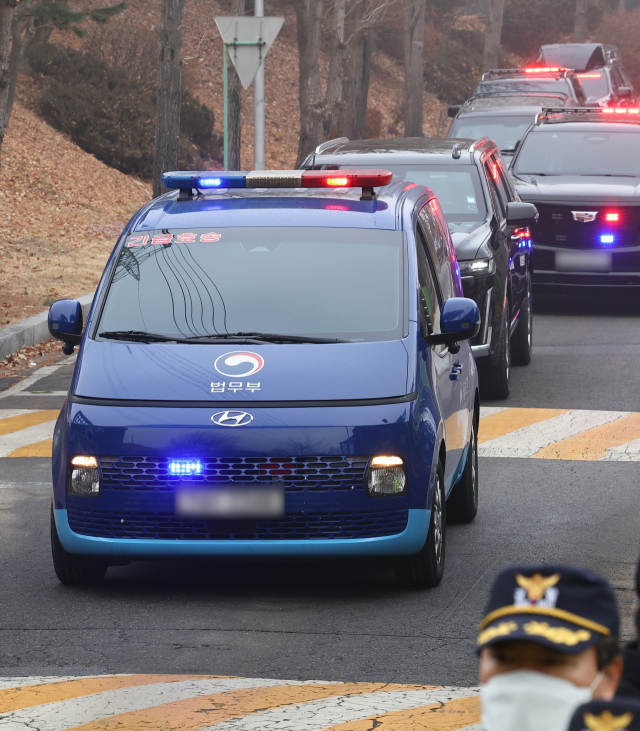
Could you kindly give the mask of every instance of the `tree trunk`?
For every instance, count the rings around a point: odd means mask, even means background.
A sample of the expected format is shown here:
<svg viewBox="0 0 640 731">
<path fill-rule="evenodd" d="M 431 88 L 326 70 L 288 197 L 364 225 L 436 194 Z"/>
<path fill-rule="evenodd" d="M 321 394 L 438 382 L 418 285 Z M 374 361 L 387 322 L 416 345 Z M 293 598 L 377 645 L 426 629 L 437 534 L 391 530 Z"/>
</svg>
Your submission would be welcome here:
<svg viewBox="0 0 640 731">
<path fill-rule="evenodd" d="M 363 41 L 361 75 L 361 77 L 357 101 L 354 135 L 354 139 L 362 139 L 365 133 L 366 117 L 371 66 L 371 60 L 375 37 L 374 28 L 370 27 L 365 33 Z"/>
<path fill-rule="evenodd" d="M 241 83 L 233 63 L 228 63 L 228 128 L 227 132 L 228 146 L 228 170 L 242 170 L 241 157 Z M 245 15 L 245 0 L 231 0 L 231 16 L 235 17 Z"/>
<path fill-rule="evenodd" d="M 499 67 L 504 8 L 505 4 L 505 0 L 487 0 L 488 9 L 486 21 L 485 32 L 483 62 L 483 71 Z"/>
<path fill-rule="evenodd" d="M 0 0 L 0 161 L 6 123 L 6 117 L 9 89 L 9 67 L 11 32 L 13 10 L 15 3 L 9 4 L 5 1 Z"/>
<path fill-rule="evenodd" d="M 343 101 L 345 97 L 345 85 L 348 81 L 345 75 L 344 63 L 346 48 L 346 0 L 334 0 L 334 10 L 333 15 L 334 25 L 329 67 L 327 79 L 327 90 L 325 98 L 322 119 L 323 134 L 321 138 L 317 140 L 314 146 L 329 138 L 343 111 Z"/>
<path fill-rule="evenodd" d="M 620 14 L 624 14 L 626 11 L 626 0 L 618 0 L 617 13 Z"/>
<path fill-rule="evenodd" d="M 300 114 L 300 134 L 296 168 L 300 166 L 305 159 L 322 140 L 324 135 L 323 119 L 324 101 L 322 94 L 320 79 L 319 59 L 323 10 L 323 0 L 298 0 L 296 7 L 298 48 L 299 52 L 299 92 Z"/>
<path fill-rule="evenodd" d="M 180 119 L 182 44 L 184 9 L 185 0 L 162 0 L 161 17 L 161 27 L 158 34 L 159 40 L 159 53 L 156 122 L 156 139 L 153 178 L 153 193 L 154 197 L 162 194 L 165 190 L 160 178 L 164 172 L 178 169 Z"/>
<path fill-rule="evenodd" d="M 576 0 L 576 6 L 575 21 L 573 39 L 573 43 L 584 43 L 587 39 L 587 15 L 586 17 L 588 0 Z"/>
<path fill-rule="evenodd" d="M 404 70 L 405 74 L 404 89 L 405 116 L 404 123 L 404 137 L 419 137 L 423 135 L 422 127 L 424 82 L 423 74 L 424 56 L 424 40 L 426 0 L 403 0 Z"/>
<path fill-rule="evenodd" d="M 9 61 L 8 95 L 5 116 L 5 127 L 9 125 L 15 97 L 23 45 L 22 32 L 22 23 L 14 23 L 12 29 L 12 36 L 11 51 Z"/>
</svg>

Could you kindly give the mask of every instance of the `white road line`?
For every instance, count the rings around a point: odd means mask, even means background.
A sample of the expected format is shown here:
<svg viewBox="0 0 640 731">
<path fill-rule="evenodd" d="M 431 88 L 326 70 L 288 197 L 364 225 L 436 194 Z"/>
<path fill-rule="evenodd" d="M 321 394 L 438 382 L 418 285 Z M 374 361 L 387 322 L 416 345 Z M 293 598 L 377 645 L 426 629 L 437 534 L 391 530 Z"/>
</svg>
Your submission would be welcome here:
<svg viewBox="0 0 640 731">
<path fill-rule="evenodd" d="M 0 678 L 0 690 L 35 685 L 40 685 L 77 680 L 83 680 L 92 678 L 107 677 L 126 677 L 131 674 L 125 674 L 113 675 L 105 674 L 107 675 L 67 676 L 34 676 L 6 677 Z M 0 727 L 3 725 L 0 722 Z"/>
<path fill-rule="evenodd" d="M 68 364 L 63 362 L 58 364 L 49 366 L 45 366 L 37 370 L 26 378 L 10 387 L 4 391 L 0 392 L 0 398 L 3 398 L 16 395 L 25 390 L 46 376 L 50 375 L 56 371 L 61 367 Z"/>
<path fill-rule="evenodd" d="M 480 419 L 490 415 L 504 411 L 509 409 L 509 407 L 494 407 L 480 406 Z"/>
<path fill-rule="evenodd" d="M 112 716 L 135 711 L 164 704 L 221 692 L 252 688 L 283 686 L 295 686 L 315 684 L 320 681 L 310 681 L 300 682 L 283 680 L 240 678 L 210 679 L 169 682 L 112 690 L 63 701 L 55 702 L 18 710 L 0 716 L 0 728 L 4 731 L 23 731 L 27 728 L 41 729 L 45 731 L 61 731 Z"/>
<path fill-rule="evenodd" d="M 0 409 L 0 420 L 2 419 L 9 418 L 15 416 L 19 416 L 24 414 L 33 413 L 33 410 L 27 409 Z"/>
<path fill-rule="evenodd" d="M 532 457 L 544 447 L 595 427 L 609 423 L 626 416 L 628 412 L 574 410 L 517 430 L 488 441 L 478 446 L 478 455 L 484 457 L 508 457 L 527 458 Z"/>
<path fill-rule="evenodd" d="M 201 731 L 212 729 L 216 731 L 314 731 L 328 728 L 335 725 L 355 721 L 396 711 L 405 710 L 435 703 L 443 703 L 458 698 L 464 698 L 478 695 L 479 688 L 441 688 L 432 690 L 382 691 L 367 694 L 339 696 L 300 704 L 293 704 L 248 715 L 241 718 L 227 720 L 212 726 L 204 727 Z"/>
<path fill-rule="evenodd" d="M 609 448 L 606 454 L 600 461 L 621 461 L 625 462 L 634 461 L 632 462 L 640 461 L 640 438 L 631 441 L 625 444 Z"/>
<path fill-rule="evenodd" d="M 0 489 L 52 489 L 52 483 L 36 482 L 0 482 Z"/>
<path fill-rule="evenodd" d="M 66 396 L 68 392 L 66 391 L 22 391 L 13 395 L 22 397 L 47 396 Z"/>
<path fill-rule="evenodd" d="M 4 457 L 8 454 L 21 447 L 37 443 L 52 438 L 56 421 L 55 420 L 36 425 L 14 432 L 0 436 L 0 458 Z"/>
</svg>

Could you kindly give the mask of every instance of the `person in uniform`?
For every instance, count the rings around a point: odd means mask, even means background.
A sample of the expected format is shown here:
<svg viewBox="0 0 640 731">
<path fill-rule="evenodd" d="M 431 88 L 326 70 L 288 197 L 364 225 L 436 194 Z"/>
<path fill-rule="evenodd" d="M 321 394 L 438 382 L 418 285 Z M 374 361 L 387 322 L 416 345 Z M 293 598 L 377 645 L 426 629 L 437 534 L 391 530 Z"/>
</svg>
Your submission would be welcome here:
<svg viewBox="0 0 640 731">
<path fill-rule="evenodd" d="M 476 650 L 480 658 L 479 674 L 481 686 L 482 718 L 485 731 L 566 731 L 572 715 L 578 706 L 592 699 L 612 700 L 620 681 L 622 666 L 618 641 L 619 617 L 613 590 L 603 577 L 586 569 L 562 565 L 518 565 L 502 570 L 495 580 L 479 630 Z"/>
<path fill-rule="evenodd" d="M 617 698 L 609 701 L 601 700 L 595 700 L 580 706 L 575 712 L 568 727 L 568 731 L 640 731 L 640 701 L 634 698 Z"/>
<path fill-rule="evenodd" d="M 636 639 L 628 643 L 623 650 L 623 672 L 622 679 L 617 692 L 617 697 L 635 697 L 640 698 L 640 607 L 636 613 L 635 619 L 636 631 Z M 636 593 L 640 597 L 640 563 L 639 561 L 636 574 Z"/>
</svg>

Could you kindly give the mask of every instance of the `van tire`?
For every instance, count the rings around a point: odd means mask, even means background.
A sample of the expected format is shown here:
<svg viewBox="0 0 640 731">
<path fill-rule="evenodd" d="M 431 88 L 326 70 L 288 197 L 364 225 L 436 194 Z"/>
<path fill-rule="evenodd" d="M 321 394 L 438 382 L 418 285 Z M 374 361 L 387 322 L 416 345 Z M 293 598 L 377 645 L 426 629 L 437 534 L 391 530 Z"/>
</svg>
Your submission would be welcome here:
<svg viewBox="0 0 640 731">
<path fill-rule="evenodd" d="M 67 552 L 61 544 L 57 531 L 52 506 L 51 511 L 51 541 L 52 555 L 55 573 L 60 582 L 66 585 L 87 585 L 100 583 L 105 577 L 107 570 L 107 565 L 90 557 Z"/>
<path fill-rule="evenodd" d="M 461 478 L 454 486 L 447 500 L 447 520 L 452 523 L 471 523 L 477 515 L 478 507 L 478 427 L 479 415 L 476 407 L 473 417 L 469 445 L 465 467 Z"/>
<path fill-rule="evenodd" d="M 445 565 L 446 533 L 446 505 L 444 489 L 444 469 L 440 461 L 437 470 L 436 482 L 428 532 L 424 547 L 416 554 L 403 558 L 395 569 L 396 578 L 399 583 L 409 588 L 432 588 L 438 586 L 443 578 Z"/>
</svg>

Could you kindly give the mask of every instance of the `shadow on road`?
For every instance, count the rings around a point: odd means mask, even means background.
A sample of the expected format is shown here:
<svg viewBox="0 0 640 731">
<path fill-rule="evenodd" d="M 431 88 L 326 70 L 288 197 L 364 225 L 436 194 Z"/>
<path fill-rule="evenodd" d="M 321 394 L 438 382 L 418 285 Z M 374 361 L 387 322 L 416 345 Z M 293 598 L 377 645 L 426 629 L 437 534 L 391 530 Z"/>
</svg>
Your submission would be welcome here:
<svg viewBox="0 0 640 731">
<path fill-rule="evenodd" d="M 540 314 L 570 316 L 589 316 L 587 315 L 618 317 L 640 317 L 640 289 L 590 288 L 556 288 L 536 286 L 533 291 L 534 314 Z"/>
</svg>

